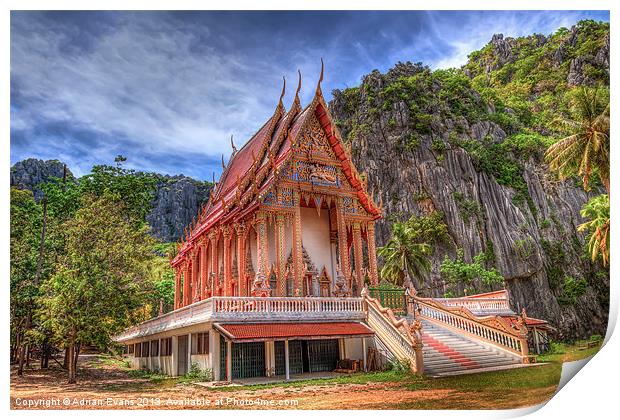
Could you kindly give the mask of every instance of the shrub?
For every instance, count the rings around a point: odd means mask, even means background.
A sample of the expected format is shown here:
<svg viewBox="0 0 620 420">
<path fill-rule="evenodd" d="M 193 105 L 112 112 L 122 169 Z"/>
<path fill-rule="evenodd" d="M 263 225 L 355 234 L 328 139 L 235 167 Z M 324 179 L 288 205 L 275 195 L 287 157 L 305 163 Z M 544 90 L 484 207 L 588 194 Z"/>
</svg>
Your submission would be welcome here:
<svg viewBox="0 0 620 420">
<path fill-rule="evenodd" d="M 571 304 L 575 304 L 578 298 L 584 294 L 587 288 L 587 282 L 584 278 L 576 279 L 570 276 L 565 276 L 564 281 L 562 285 L 562 292 L 558 298 L 558 303 L 565 305 Z"/>
<path fill-rule="evenodd" d="M 202 370 L 197 362 L 193 362 L 190 367 L 189 371 L 186 373 L 185 377 L 186 379 L 195 380 L 206 382 L 213 381 L 212 369 L 206 369 Z"/>
</svg>

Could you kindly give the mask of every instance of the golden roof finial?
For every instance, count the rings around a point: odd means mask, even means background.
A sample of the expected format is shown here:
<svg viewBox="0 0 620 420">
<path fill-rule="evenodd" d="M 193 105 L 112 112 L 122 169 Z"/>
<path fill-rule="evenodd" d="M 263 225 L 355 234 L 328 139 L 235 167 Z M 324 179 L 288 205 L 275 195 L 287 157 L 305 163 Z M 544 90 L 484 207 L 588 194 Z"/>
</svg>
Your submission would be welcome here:
<svg viewBox="0 0 620 420">
<path fill-rule="evenodd" d="M 212 175 L 212 183 L 215 185 L 216 184 L 215 179 L 215 173 L 213 170 Z"/>
<path fill-rule="evenodd" d="M 298 86 L 296 90 L 295 97 L 296 98 L 298 98 L 298 95 L 300 91 L 301 87 L 302 80 L 302 76 L 300 71 L 298 68 Z"/>
<path fill-rule="evenodd" d="M 224 155 L 223 153 L 221 159 L 222 169 L 225 170 L 226 168 L 226 167 L 224 159 Z"/>
<path fill-rule="evenodd" d="M 233 139 L 233 135 L 231 133 L 231 137 L 230 140 L 233 152 L 233 155 L 237 153 L 237 150 L 234 143 Z"/>
<path fill-rule="evenodd" d="M 278 107 L 283 107 L 283 98 L 285 94 L 286 84 L 286 80 L 284 76 L 283 77 L 283 82 L 282 91 L 279 100 Z"/>
<path fill-rule="evenodd" d="M 319 94 L 321 93 L 321 82 L 323 81 L 324 73 L 324 63 L 322 57 L 321 59 L 321 71 L 319 79 L 317 84 L 316 93 Z"/>
</svg>

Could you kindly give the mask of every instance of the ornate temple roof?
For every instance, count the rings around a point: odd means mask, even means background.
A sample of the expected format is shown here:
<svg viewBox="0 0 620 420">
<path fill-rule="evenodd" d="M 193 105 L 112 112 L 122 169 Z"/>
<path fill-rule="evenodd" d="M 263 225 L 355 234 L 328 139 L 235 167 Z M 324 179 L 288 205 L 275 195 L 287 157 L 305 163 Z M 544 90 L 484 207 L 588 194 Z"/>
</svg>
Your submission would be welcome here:
<svg viewBox="0 0 620 420">
<path fill-rule="evenodd" d="M 248 213 L 257 207 L 264 194 L 278 177 L 283 166 L 288 162 L 292 149 L 304 127 L 314 115 L 319 121 L 335 154 L 340 161 L 343 172 L 351 185 L 355 190 L 362 206 L 373 218 L 381 218 L 381 211 L 368 194 L 365 183 L 352 163 L 350 153 L 342 141 L 339 132 L 330 115 L 320 87 L 323 76 L 323 68 L 313 100 L 303 110 L 300 104 L 299 93 L 301 86 L 301 74 L 293 103 L 288 113 L 282 103 L 284 87 L 279 101 L 273 114 L 265 123 L 247 142 L 241 149 L 237 150 L 232 143 L 233 153 L 228 164 L 224 167 L 220 180 L 215 186 L 208 203 L 201 210 L 198 216 L 186 231 L 179 249 L 180 256 L 192 246 L 193 240 L 210 229 L 214 225 Z"/>
</svg>

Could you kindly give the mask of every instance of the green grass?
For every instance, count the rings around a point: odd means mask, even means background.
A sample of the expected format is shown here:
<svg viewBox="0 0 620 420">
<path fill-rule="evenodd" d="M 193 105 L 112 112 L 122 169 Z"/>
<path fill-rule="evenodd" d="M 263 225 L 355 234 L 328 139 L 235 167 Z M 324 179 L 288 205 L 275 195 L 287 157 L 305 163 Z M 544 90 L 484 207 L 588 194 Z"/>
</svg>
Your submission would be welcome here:
<svg viewBox="0 0 620 420">
<path fill-rule="evenodd" d="M 330 378 L 314 379 L 253 385 L 235 386 L 230 386 L 218 387 L 218 390 L 227 391 L 250 390 L 257 390 L 273 388 L 297 388 L 305 386 L 322 386 L 344 384 L 367 384 L 371 383 L 404 382 L 416 377 L 409 373 L 394 371 L 381 371 L 379 372 L 357 373 Z"/>
<path fill-rule="evenodd" d="M 545 363 L 538 366 L 464 375 L 435 379 L 416 375 L 398 370 L 350 374 L 329 378 L 240 386 L 217 386 L 217 392 L 230 392 L 245 391 L 251 393 L 256 391 L 280 388 L 299 389 L 306 387 L 327 387 L 336 385 L 348 385 L 381 384 L 386 390 L 399 391 L 414 391 L 423 390 L 431 392 L 448 393 L 447 397 L 436 400 L 410 401 L 405 403 L 383 407 L 394 409 L 481 408 L 476 404 L 484 404 L 490 401 L 497 405 L 488 408 L 508 408 L 517 404 L 523 406 L 541 403 L 541 398 L 551 398 L 559 381 L 563 362 L 576 360 L 588 357 L 596 353 L 600 347 L 586 348 L 586 342 L 571 343 L 552 343 L 552 351 L 538 357 L 538 362 Z M 190 385 L 200 380 L 187 377 L 172 378 L 162 374 L 140 370 L 129 369 L 124 361 L 113 357 L 104 357 L 93 363 L 93 367 L 104 366 L 113 366 L 125 372 L 131 377 L 140 380 L 135 382 L 108 386 L 105 390 L 124 391 L 146 391 L 150 389 L 170 388 L 181 384 Z"/>
<path fill-rule="evenodd" d="M 580 360 L 591 356 L 597 353 L 600 349 L 602 342 L 597 346 L 589 348 L 583 348 L 589 341 L 583 340 L 573 344 L 557 343 L 553 342 L 551 346 L 552 348 L 550 352 L 537 357 L 537 362 L 545 362 L 560 363 Z"/>
</svg>

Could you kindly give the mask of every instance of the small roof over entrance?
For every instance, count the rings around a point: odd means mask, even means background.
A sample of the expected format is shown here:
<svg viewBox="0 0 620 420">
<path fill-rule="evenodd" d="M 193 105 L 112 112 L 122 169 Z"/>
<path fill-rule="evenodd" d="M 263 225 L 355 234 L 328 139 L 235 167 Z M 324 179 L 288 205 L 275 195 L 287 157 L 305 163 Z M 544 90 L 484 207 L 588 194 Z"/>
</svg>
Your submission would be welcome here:
<svg viewBox="0 0 620 420">
<path fill-rule="evenodd" d="M 327 323 L 271 323 L 249 324 L 214 324 L 214 327 L 227 338 L 234 342 L 259 341 L 293 339 L 310 339 L 373 336 L 374 332 L 370 328 L 363 324 L 358 322 L 329 322 Z"/>
</svg>

